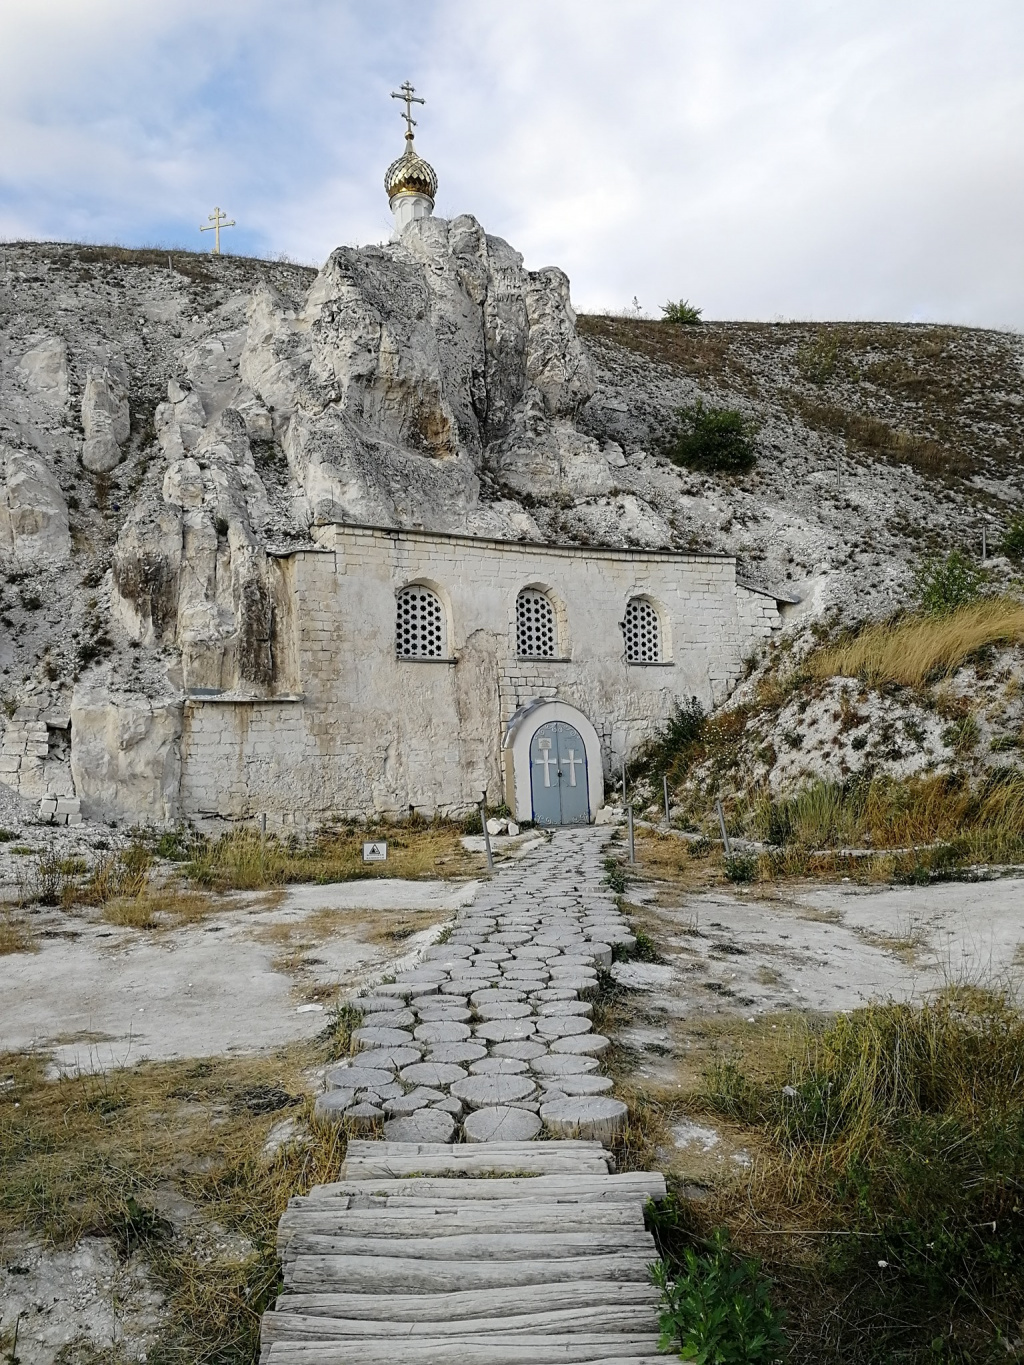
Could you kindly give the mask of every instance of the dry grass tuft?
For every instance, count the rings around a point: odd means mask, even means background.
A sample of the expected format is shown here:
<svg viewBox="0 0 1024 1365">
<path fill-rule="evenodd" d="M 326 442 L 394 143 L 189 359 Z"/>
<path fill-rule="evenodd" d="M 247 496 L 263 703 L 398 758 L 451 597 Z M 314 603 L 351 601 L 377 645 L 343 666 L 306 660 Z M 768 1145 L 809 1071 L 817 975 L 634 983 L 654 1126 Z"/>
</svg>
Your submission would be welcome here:
<svg viewBox="0 0 1024 1365">
<path fill-rule="evenodd" d="M 314 882 L 323 884 L 372 877 L 397 877 L 417 879 L 470 875 L 479 870 L 481 859 L 466 852 L 461 844 L 462 828 L 443 822 L 421 826 L 391 827 L 376 836 L 388 841 L 388 860 L 384 863 L 363 863 L 362 844 L 367 835 L 362 829 L 329 832 L 303 843 L 284 841 L 274 836 L 262 837 L 256 831 L 242 830 L 201 846 L 183 869 L 189 878 L 201 885 L 217 891 L 258 889 L 291 883 Z"/>
<path fill-rule="evenodd" d="M 9 954 L 38 951 L 38 945 L 28 926 L 21 920 L 9 912 L 0 913 L 0 956 Z"/>
<path fill-rule="evenodd" d="M 277 1292 L 279 1269 L 275 1248 L 276 1224 L 289 1197 L 336 1175 L 344 1154 L 345 1136 L 337 1126 L 322 1127 L 312 1121 L 312 1100 L 303 1097 L 303 1074 L 312 1059 L 307 1048 L 295 1048 L 270 1058 L 222 1059 L 142 1065 L 104 1075 L 72 1075 L 48 1082 L 45 1058 L 10 1053 L 0 1058 L 0 1071 L 13 1077 L 14 1086 L 0 1094 L 0 1233 L 26 1231 L 65 1246 L 88 1234 L 112 1238 L 122 1255 L 140 1252 L 168 1298 L 169 1322 L 161 1343 L 161 1360 L 243 1362 L 256 1358 L 260 1314 Z M 305 1131 L 301 1140 L 268 1155 L 264 1150 L 269 1129 L 283 1118 L 299 1118 Z M 159 1211 L 161 1193 L 171 1189 L 195 1210 L 184 1225 L 170 1225 Z M 232 1255 L 219 1251 L 225 1231 L 236 1235 Z"/>
<path fill-rule="evenodd" d="M 988 646 L 1024 643 L 1024 604 L 1006 597 L 978 602 L 943 617 L 911 617 L 867 627 L 853 637 L 814 652 L 803 667 L 813 678 L 856 677 L 875 687 L 889 683 L 917 688 L 951 673 L 976 652 Z"/>
</svg>

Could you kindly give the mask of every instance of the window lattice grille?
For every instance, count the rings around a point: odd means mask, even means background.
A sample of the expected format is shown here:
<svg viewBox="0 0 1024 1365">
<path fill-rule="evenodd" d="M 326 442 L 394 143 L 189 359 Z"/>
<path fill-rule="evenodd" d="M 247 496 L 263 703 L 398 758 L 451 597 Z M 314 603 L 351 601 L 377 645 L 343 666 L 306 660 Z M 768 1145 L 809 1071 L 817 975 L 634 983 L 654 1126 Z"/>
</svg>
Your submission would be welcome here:
<svg viewBox="0 0 1024 1365">
<path fill-rule="evenodd" d="M 518 657 L 535 658 L 550 658 L 556 655 L 556 637 L 555 614 L 551 603 L 545 594 L 537 590 L 525 589 L 518 595 L 516 609 L 516 649 Z"/>
<path fill-rule="evenodd" d="M 651 603 L 641 598 L 632 598 L 626 608 L 624 624 L 625 651 L 627 661 L 633 663 L 643 663 L 660 662 L 662 655 L 660 621 L 657 612 Z"/>
<path fill-rule="evenodd" d="M 399 657 L 416 658 L 443 658 L 446 651 L 444 608 L 440 600 L 434 592 L 422 586 L 412 586 L 402 590 L 397 597 L 396 649 Z"/>
</svg>

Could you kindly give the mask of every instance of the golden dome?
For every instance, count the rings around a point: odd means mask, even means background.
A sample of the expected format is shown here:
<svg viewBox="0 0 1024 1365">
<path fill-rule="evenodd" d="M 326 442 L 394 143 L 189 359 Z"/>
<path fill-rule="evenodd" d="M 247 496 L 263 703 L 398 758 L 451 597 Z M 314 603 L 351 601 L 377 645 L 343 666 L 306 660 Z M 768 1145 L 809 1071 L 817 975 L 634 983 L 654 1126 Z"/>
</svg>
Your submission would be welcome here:
<svg viewBox="0 0 1024 1365">
<path fill-rule="evenodd" d="M 411 131 L 407 136 L 407 145 L 404 154 L 390 165 L 384 177 L 384 185 L 390 200 L 399 195 L 424 195 L 434 200 L 438 185 L 437 175 L 432 166 L 415 152 Z"/>
</svg>

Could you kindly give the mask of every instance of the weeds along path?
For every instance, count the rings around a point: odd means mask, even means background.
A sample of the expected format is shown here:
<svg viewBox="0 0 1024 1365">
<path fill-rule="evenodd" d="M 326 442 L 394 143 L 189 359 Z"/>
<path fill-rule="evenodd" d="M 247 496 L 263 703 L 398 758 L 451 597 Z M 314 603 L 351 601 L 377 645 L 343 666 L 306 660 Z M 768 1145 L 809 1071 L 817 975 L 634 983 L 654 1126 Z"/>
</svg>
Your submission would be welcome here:
<svg viewBox="0 0 1024 1365">
<path fill-rule="evenodd" d="M 643 1217 L 644 1202 L 666 1196 L 661 1174 L 614 1174 L 610 1147 L 623 1134 L 628 1112 L 599 1065 L 610 1040 L 593 1033 L 589 1000 L 616 944 L 633 942 L 602 875 L 603 830 L 559 830 L 550 843 L 494 877 L 459 915 L 447 941 L 427 950 L 420 965 L 351 1002 L 363 1018 L 353 1033 L 354 1058 L 329 1072 L 317 1113 L 369 1137 L 350 1140 L 340 1179 L 292 1200 L 278 1228 L 285 1290 L 262 1322 L 262 1365 L 389 1365 L 393 1361 L 465 1365 L 604 1361 L 644 1365 L 657 1359 L 659 1294 L 647 1272 L 657 1254 Z"/>
</svg>

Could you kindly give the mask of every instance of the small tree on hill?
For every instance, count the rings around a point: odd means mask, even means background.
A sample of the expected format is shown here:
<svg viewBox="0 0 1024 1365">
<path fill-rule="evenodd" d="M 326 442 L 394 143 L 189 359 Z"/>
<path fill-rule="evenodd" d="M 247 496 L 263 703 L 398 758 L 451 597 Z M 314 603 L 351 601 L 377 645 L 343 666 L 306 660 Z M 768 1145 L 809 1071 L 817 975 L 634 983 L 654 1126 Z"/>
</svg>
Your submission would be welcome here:
<svg viewBox="0 0 1024 1365">
<path fill-rule="evenodd" d="M 675 437 L 668 447 L 668 454 L 674 463 L 699 471 L 737 473 L 750 469 L 756 461 L 756 452 L 750 426 L 737 410 L 706 408 L 699 399 L 693 407 L 680 409 L 677 414 L 679 423 Z"/>
<path fill-rule="evenodd" d="M 915 584 L 922 610 L 926 615 L 941 616 L 949 614 L 978 600 L 987 579 L 986 573 L 960 552 L 954 550 L 944 559 L 931 559 L 924 562 L 915 573 Z"/>
<path fill-rule="evenodd" d="M 1024 562 L 1024 517 L 1019 517 L 1011 521 L 1001 545 L 1002 553 L 1013 562 L 1019 564 Z"/>
</svg>

